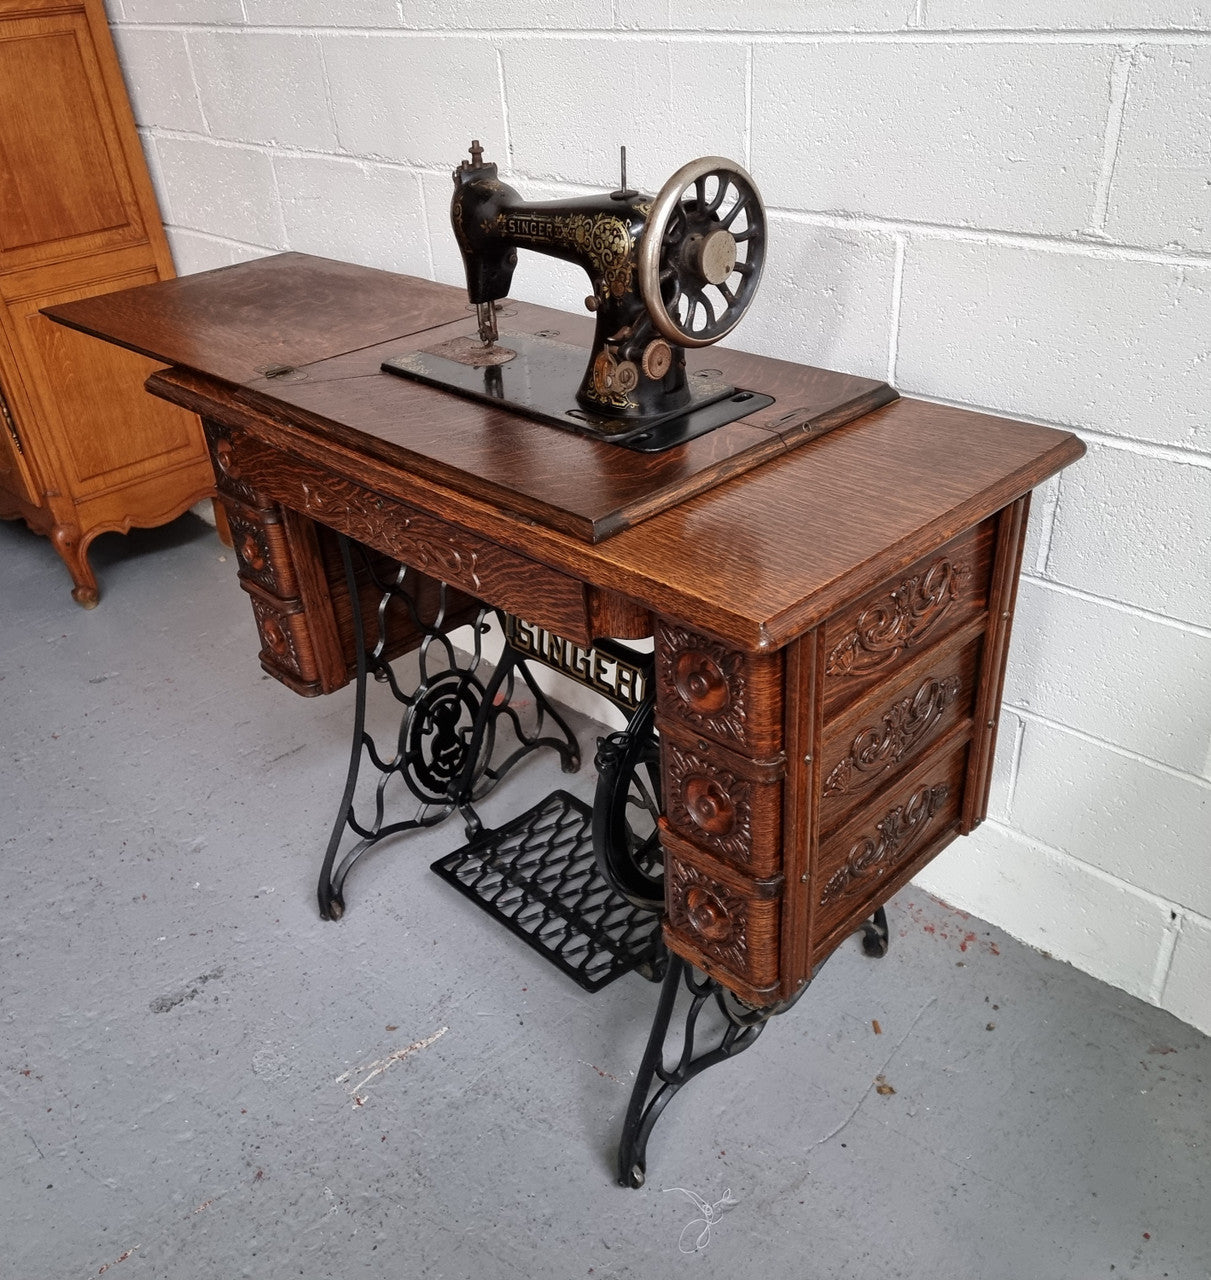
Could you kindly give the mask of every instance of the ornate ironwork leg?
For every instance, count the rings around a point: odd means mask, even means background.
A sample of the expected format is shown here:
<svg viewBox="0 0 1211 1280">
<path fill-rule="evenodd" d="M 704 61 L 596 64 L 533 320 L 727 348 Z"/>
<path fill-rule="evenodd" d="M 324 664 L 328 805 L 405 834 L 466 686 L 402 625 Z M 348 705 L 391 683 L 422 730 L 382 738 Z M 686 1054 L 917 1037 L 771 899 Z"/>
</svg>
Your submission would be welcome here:
<svg viewBox="0 0 1211 1280">
<path fill-rule="evenodd" d="M 863 951 L 872 958 L 881 958 L 886 955 L 889 945 L 889 930 L 885 908 L 879 907 L 869 921 L 864 921 L 861 927 Z"/>
<path fill-rule="evenodd" d="M 646 1146 L 652 1130 L 669 1101 L 686 1083 L 710 1067 L 744 1051 L 754 1043 L 770 1017 L 788 1007 L 790 1002 L 755 1010 L 742 1004 L 717 982 L 701 974 L 679 956 L 670 954 L 654 1021 L 633 1088 L 619 1148 L 618 1180 L 622 1186 L 642 1187 L 646 1176 Z M 690 995 L 680 1052 L 671 1066 L 666 1060 L 666 1041 L 682 981 Z M 698 1045 L 700 1016 L 712 1000 L 723 1019 L 723 1026 L 714 1026 L 714 1045 L 703 1052 Z"/>
<path fill-rule="evenodd" d="M 673 1095 L 698 1074 L 750 1047 L 771 1018 L 792 1008 L 811 985 L 809 980 L 789 999 L 764 1008 L 749 1007 L 718 982 L 701 974 L 682 958 L 668 952 L 667 969 L 650 1035 L 632 1092 L 619 1149 L 618 1180 L 622 1186 L 642 1187 L 646 1174 L 646 1145 L 654 1126 Z M 681 981 L 691 995 L 680 1052 L 674 1064 L 666 1063 L 665 1048 Z M 888 923 L 882 906 L 861 927 L 864 952 L 872 957 L 883 957 L 888 949 Z M 713 1047 L 698 1051 L 699 1017 L 713 998 L 723 1022 L 716 1021 Z M 821 961 L 812 974 L 813 980 L 825 962 Z"/>
<path fill-rule="evenodd" d="M 380 595 L 375 639 L 368 645 L 362 620 L 352 544 L 342 536 L 339 541 L 352 613 L 357 667 L 353 740 L 346 782 L 321 869 L 318 890 L 319 912 L 324 919 L 339 919 L 344 910 L 343 885 L 350 868 L 369 849 L 391 836 L 438 824 L 458 809 L 471 835 L 480 829 L 472 802 L 481 798 L 523 757 L 542 746 L 558 749 L 565 772 L 579 766 L 579 751 L 574 734 L 538 688 L 520 656 L 507 653 L 496 671 L 485 680 L 481 643 L 490 609 L 484 605 L 472 623 L 473 653 L 463 662 L 448 637 L 450 588 L 440 583 L 431 617 L 423 615 L 414 590 L 415 573 L 402 565 L 388 582 L 378 577 L 368 559 L 365 564 Z M 402 689 L 387 658 L 391 612 L 403 609 L 418 635 L 419 682 L 413 691 Z M 388 688 L 403 712 L 391 751 L 383 751 L 366 728 L 367 679 L 371 674 Z M 364 757 L 379 775 L 373 791 L 372 817 L 359 817 L 356 794 Z M 416 808 L 411 817 L 387 821 L 387 787 L 396 778 Z M 512 702 L 519 671 L 533 698 L 535 728 L 528 731 Z M 519 744 L 499 764 L 490 763 L 500 728 L 510 729 Z M 543 733 L 548 718 L 562 731 L 563 740 Z M 341 855 L 341 848 L 350 832 L 355 842 Z"/>
</svg>

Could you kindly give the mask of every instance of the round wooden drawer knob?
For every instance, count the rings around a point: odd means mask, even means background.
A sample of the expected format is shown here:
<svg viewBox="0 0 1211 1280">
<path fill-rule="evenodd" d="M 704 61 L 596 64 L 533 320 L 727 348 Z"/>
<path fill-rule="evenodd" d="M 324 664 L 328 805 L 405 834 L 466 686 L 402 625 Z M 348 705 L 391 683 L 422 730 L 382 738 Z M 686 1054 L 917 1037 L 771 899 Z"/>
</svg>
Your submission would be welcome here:
<svg viewBox="0 0 1211 1280">
<path fill-rule="evenodd" d="M 695 774 L 687 779 L 684 790 L 686 809 L 695 824 L 706 833 L 716 836 L 726 835 L 734 827 L 736 812 L 732 800 L 716 781 Z"/>
<path fill-rule="evenodd" d="M 214 444 L 214 457 L 223 473 L 234 480 L 240 477 L 240 471 L 233 444 L 226 438 L 219 438 Z"/>
<path fill-rule="evenodd" d="M 693 887 L 687 895 L 686 902 L 687 919 L 693 929 L 706 939 L 715 942 L 725 941 L 732 933 L 732 923 L 725 907 L 716 897 L 699 887 Z"/>
<path fill-rule="evenodd" d="M 239 552 L 243 561 L 253 570 L 259 572 L 265 569 L 267 562 L 266 558 L 259 546 L 253 533 L 249 530 L 244 536 L 239 546 Z"/>
<path fill-rule="evenodd" d="M 264 639 L 272 651 L 280 656 L 287 652 L 289 645 L 287 637 L 282 627 L 275 619 L 267 616 L 262 623 L 261 632 Z"/>
<path fill-rule="evenodd" d="M 688 650 L 677 656 L 674 668 L 674 687 L 681 698 L 695 713 L 708 716 L 715 715 L 727 707 L 730 701 L 730 693 L 725 675 L 715 660 L 700 651 Z"/>
</svg>

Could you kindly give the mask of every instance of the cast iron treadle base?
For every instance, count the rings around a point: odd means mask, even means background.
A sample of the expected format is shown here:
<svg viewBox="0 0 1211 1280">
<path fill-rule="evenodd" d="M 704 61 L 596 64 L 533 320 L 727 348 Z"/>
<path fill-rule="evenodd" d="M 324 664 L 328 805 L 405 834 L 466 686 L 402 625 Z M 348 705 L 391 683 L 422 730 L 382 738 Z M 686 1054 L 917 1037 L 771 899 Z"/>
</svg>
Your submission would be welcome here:
<svg viewBox="0 0 1211 1280">
<path fill-rule="evenodd" d="M 597 867 L 592 844 L 591 807 L 561 789 L 497 830 L 485 831 L 468 844 L 432 864 L 432 869 L 464 893 L 586 990 L 595 992 L 626 972 L 637 969 L 653 980 L 660 979 L 660 916 L 635 907 L 611 889 Z"/>
</svg>

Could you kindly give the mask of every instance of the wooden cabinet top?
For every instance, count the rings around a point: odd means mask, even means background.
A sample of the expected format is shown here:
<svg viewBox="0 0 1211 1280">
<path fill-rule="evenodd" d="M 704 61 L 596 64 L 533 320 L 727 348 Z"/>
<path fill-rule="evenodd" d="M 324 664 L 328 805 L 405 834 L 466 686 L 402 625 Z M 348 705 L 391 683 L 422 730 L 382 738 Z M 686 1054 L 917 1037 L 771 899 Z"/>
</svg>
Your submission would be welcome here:
<svg viewBox="0 0 1211 1280">
<path fill-rule="evenodd" d="M 55 307 L 48 313 L 61 322 L 177 366 L 164 380 L 178 399 L 196 389 L 200 405 L 228 401 L 285 449 L 339 461 L 339 473 L 596 585 L 612 589 L 750 650 L 777 648 L 853 598 L 1034 487 L 1085 452 L 1073 433 L 910 399 L 898 399 L 795 449 L 777 448 L 770 460 L 594 544 L 543 517 L 552 508 L 571 513 L 568 521 L 623 507 L 642 516 L 643 495 L 723 446 L 719 431 L 660 455 L 641 455 L 378 372 L 380 361 L 440 326 L 454 334 L 471 325 L 464 292 L 449 286 L 292 253 Z M 734 424 L 737 429 L 776 433 L 775 421 L 797 405 L 842 391 L 859 397 L 880 384 L 712 346 L 694 357 L 738 384 L 776 396 L 764 422 Z M 560 330 L 561 339 L 587 346 L 588 322 L 581 317 L 511 302 L 518 326 Z"/>
</svg>

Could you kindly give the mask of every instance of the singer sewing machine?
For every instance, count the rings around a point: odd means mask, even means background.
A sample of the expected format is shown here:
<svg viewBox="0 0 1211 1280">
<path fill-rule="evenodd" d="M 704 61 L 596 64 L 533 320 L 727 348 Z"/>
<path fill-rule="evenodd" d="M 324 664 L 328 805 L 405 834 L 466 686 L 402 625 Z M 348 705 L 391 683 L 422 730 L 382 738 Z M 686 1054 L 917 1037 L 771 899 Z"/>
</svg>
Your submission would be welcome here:
<svg viewBox="0 0 1211 1280">
<path fill-rule="evenodd" d="M 588 990 L 633 969 L 664 980 L 620 1139 L 619 1181 L 643 1184 L 648 1136 L 672 1096 L 705 1069 L 739 1054 L 802 995 L 825 960 L 856 930 L 872 956 L 887 951 L 886 900 L 947 845 L 985 817 L 1030 491 L 1083 453 L 1071 433 L 899 397 L 883 382 L 723 348 L 699 354 L 738 323 L 758 288 L 765 222 L 754 184 L 731 162 L 705 158 L 678 171 L 651 202 L 626 187 L 599 198 L 527 205 L 476 149 L 455 174 L 454 221 L 476 319 L 453 287 L 292 253 L 54 307 L 51 318 L 170 365 L 148 378 L 149 391 L 201 415 L 268 673 L 302 695 L 328 694 L 356 681 L 350 765 L 317 886 L 321 915 L 344 915 L 346 874 L 379 843 L 460 816 L 466 832 L 433 868 Z M 529 670 L 535 663 L 581 680 L 625 714 L 628 728 L 599 741 L 594 805 L 560 789 L 496 828 L 483 827 L 474 805 L 522 759 L 539 750 L 573 771 L 581 749 Z M 586 267 L 595 321 L 523 302 L 504 308 L 519 248 L 537 249 Z M 377 748 L 364 719 L 368 692 L 395 702 L 398 718 Z M 505 625 L 504 655 L 489 675 L 479 641 L 494 610 Z M 468 621 L 473 654 L 459 654 L 447 637 Z M 412 652 L 416 679 L 398 680 L 391 663 Z M 451 927 L 450 949 L 474 944 Z"/>
<path fill-rule="evenodd" d="M 714 371 L 687 372 L 684 350 L 714 344 L 736 327 L 755 298 L 764 262 L 766 235 L 764 207 L 752 178 L 736 163 L 713 155 L 692 161 L 675 172 L 654 199 L 627 187 L 625 147 L 619 188 L 603 196 L 530 203 L 498 178 L 497 164 L 486 162 L 476 140 L 455 172 L 450 217 L 466 271 L 468 295 L 477 312 L 478 337 L 460 337 L 383 362 L 383 369 L 482 400 L 503 404 L 546 422 L 588 433 L 645 452 L 660 452 L 773 404 L 773 397 L 734 386 Z M 497 316 L 508 294 L 521 247 L 579 264 L 588 274 L 592 289 L 584 304 L 596 316 L 596 330 L 586 366 L 584 351 L 546 336 L 512 332 L 501 338 Z"/>
</svg>

